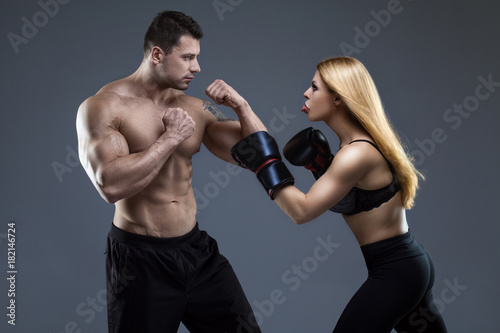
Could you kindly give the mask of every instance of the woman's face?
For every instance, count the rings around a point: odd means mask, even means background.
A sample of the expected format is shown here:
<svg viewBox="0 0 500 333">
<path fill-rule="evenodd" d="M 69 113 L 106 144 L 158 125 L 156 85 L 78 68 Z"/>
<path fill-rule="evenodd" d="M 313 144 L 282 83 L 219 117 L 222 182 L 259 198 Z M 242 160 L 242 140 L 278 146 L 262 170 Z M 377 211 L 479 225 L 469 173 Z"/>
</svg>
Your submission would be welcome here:
<svg viewBox="0 0 500 333">
<path fill-rule="evenodd" d="M 337 94 L 333 93 L 323 81 L 318 71 L 317 70 L 311 83 L 311 87 L 304 92 L 304 96 L 307 100 L 302 108 L 302 111 L 307 114 L 308 119 L 311 121 L 324 121 L 331 116 L 335 108 L 335 98 Z"/>
</svg>

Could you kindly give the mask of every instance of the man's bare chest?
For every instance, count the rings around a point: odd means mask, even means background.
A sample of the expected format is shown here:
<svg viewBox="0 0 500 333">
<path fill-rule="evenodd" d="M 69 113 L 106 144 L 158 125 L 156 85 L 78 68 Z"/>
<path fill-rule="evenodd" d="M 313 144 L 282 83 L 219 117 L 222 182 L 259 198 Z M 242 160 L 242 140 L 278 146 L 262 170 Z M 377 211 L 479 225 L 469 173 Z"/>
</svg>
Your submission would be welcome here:
<svg viewBox="0 0 500 333">
<path fill-rule="evenodd" d="M 159 107 L 148 104 L 135 104 L 122 109 L 120 117 L 118 130 L 125 138 L 128 144 L 130 153 L 136 153 L 145 150 L 157 141 L 165 132 L 164 116 L 166 112 L 169 112 L 169 107 Z M 175 151 L 184 155 L 191 156 L 195 154 L 199 150 L 203 136 L 203 121 L 194 110 L 188 110 L 185 106 L 184 108 L 195 122 L 195 132 L 191 137 L 183 142 Z M 176 104 L 175 107 L 181 107 Z"/>
</svg>

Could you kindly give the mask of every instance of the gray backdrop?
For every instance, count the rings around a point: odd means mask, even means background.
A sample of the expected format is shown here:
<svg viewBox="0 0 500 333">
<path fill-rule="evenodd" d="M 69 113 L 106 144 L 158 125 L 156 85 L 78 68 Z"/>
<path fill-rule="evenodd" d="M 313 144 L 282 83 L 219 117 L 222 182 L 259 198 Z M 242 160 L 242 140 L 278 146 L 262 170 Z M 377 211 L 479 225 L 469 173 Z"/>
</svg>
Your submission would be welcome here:
<svg viewBox="0 0 500 333">
<path fill-rule="evenodd" d="M 105 332 L 106 326 L 104 267 L 105 238 L 110 226 L 114 207 L 101 200 L 76 158 L 75 114 L 80 103 L 107 82 L 129 75 L 141 62 L 143 36 L 155 13 L 167 9 L 184 11 L 195 18 L 204 29 L 200 62 L 202 68 L 187 93 L 205 99 L 204 90 L 215 78 L 223 78 L 246 97 L 282 147 L 293 134 L 310 125 L 300 110 L 317 62 L 323 58 L 343 54 L 359 57 L 373 75 L 389 115 L 427 178 L 408 217 L 413 232 L 434 258 L 437 271 L 434 296 L 451 332 L 500 332 L 498 276 L 499 272 L 498 161 L 500 86 L 498 1 L 407 0 L 345 1 L 253 1 L 249 0 L 117 1 L 24 0 L 3 2 L 0 21 L 1 33 L 2 99 L 0 141 L 2 145 L 0 235 L 1 300 L 0 332 Z M 227 166 L 204 149 L 193 158 L 199 224 L 218 240 L 222 252 L 231 260 L 264 332 L 330 332 L 345 305 L 367 275 L 356 241 L 339 215 L 328 212 L 307 225 L 297 226 L 267 197 L 252 173 Z M 298 187 L 306 191 L 314 180 L 308 171 L 292 167 Z M 312 124 L 326 133 L 332 147 L 339 145 L 335 135 L 322 124 Z M 8 267 L 8 245 L 15 245 L 15 267 Z M 9 230 L 9 223 L 15 223 L 15 244 Z M 230 109 L 221 109 L 228 116 L 235 116 Z M 15 326 L 8 323 L 15 310 Z"/>
</svg>

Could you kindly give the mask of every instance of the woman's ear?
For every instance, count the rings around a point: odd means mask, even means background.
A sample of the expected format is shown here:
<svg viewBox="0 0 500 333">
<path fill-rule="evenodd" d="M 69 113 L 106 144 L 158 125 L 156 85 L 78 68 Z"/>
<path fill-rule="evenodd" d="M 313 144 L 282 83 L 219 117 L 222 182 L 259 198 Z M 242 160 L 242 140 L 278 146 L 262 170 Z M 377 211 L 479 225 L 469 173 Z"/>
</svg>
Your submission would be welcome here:
<svg viewBox="0 0 500 333">
<path fill-rule="evenodd" d="M 334 104 L 337 105 L 337 106 L 342 104 L 343 102 L 338 93 L 334 92 L 333 94 Z"/>
</svg>

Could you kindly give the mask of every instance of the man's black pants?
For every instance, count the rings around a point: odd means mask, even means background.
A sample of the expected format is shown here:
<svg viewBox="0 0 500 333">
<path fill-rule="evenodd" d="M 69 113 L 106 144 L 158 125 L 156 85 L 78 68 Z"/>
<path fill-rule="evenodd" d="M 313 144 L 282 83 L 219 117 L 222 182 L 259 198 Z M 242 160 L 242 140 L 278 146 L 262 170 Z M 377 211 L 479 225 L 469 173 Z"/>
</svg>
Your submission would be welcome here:
<svg viewBox="0 0 500 333">
<path fill-rule="evenodd" d="M 162 238 L 133 234 L 120 229 L 113 225 L 108 235 L 106 263 L 106 269 L 108 304 L 108 325 L 110 333 L 176 333 L 181 321 L 191 333 L 257 333 L 261 332 L 255 320 L 251 307 L 231 266 L 227 259 L 219 253 L 217 242 L 204 231 L 199 230 L 198 223 L 193 230 L 184 236 L 169 238 Z"/>
</svg>

